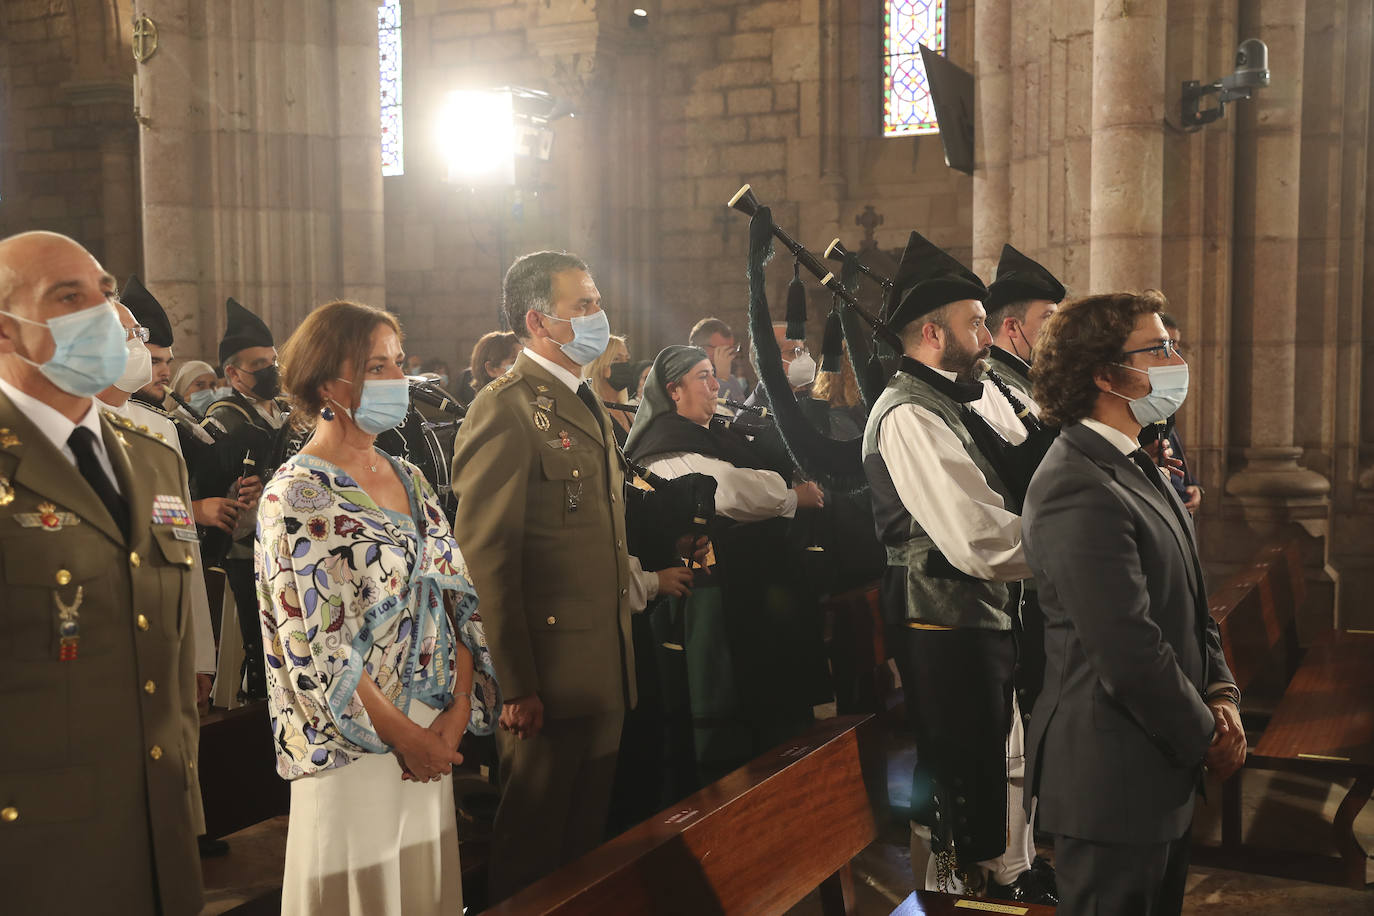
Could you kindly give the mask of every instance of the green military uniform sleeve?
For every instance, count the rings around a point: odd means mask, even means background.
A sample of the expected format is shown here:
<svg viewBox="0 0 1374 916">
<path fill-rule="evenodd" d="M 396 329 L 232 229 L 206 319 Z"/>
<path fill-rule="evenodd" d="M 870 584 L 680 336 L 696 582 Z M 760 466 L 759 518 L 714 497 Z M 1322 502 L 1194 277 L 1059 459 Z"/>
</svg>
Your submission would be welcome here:
<svg viewBox="0 0 1374 916">
<path fill-rule="evenodd" d="M 538 676 L 528 628 L 524 594 L 523 541 L 528 481 L 535 456 L 528 443 L 527 420 L 518 411 L 517 383 L 492 391 L 474 400 L 455 443 L 452 473 L 453 488 L 459 499 L 454 530 L 477 592 L 498 681 L 506 698 L 516 698 L 539 692 Z"/>
</svg>

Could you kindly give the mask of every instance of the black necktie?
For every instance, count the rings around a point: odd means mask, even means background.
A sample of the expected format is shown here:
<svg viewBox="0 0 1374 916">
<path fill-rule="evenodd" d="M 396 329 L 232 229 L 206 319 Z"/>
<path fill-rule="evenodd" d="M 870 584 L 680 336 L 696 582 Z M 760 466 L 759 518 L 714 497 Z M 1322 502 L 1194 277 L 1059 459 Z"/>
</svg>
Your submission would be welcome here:
<svg viewBox="0 0 1374 916">
<path fill-rule="evenodd" d="M 78 469 L 105 506 L 119 529 L 127 538 L 129 523 L 127 505 L 100 464 L 95 448 L 95 434 L 87 427 L 77 426 L 67 440 L 76 458 Z"/>
<path fill-rule="evenodd" d="M 598 409 L 598 398 L 591 390 L 587 383 L 583 382 L 577 387 L 576 392 L 579 397 L 590 412 L 595 423 L 601 429 L 601 414 Z"/>
</svg>

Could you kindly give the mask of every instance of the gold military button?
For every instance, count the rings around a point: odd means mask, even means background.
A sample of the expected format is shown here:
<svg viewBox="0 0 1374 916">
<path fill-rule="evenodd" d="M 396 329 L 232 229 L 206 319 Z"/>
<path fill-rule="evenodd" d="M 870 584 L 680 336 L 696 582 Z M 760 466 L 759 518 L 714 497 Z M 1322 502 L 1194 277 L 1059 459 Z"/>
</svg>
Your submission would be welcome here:
<svg viewBox="0 0 1374 916">
<path fill-rule="evenodd" d="M 610 495 L 610 499 L 612 503 L 616 502 L 617 500 L 617 496 L 613 491 Z"/>
<path fill-rule="evenodd" d="M 65 586 L 69 584 L 71 580 L 71 573 L 65 569 L 59 569 L 55 576 L 56 583 L 60 586 Z"/>
<path fill-rule="evenodd" d="M 616 546 L 618 549 L 623 547 L 623 542 L 621 539 L 617 539 L 616 544 Z"/>
<path fill-rule="evenodd" d="M 194 563 L 194 560 L 192 556 L 188 554 L 183 560 L 183 563 L 188 569 L 192 567 Z"/>
<path fill-rule="evenodd" d="M 163 754 L 161 747 L 157 745 L 153 745 L 150 749 L 149 753 L 151 758 L 154 760 L 159 760 Z"/>
<path fill-rule="evenodd" d="M 143 686 L 144 692 L 150 695 L 155 693 L 157 688 L 156 683 L 152 680 L 147 680 Z"/>
<path fill-rule="evenodd" d="M 572 475 L 575 479 L 580 477 L 580 470 L 575 467 L 572 471 Z"/>
<path fill-rule="evenodd" d="M 0 810 L 0 819 L 7 823 L 11 823 L 19 819 L 19 812 L 17 808 L 12 806 L 8 806 Z"/>
<path fill-rule="evenodd" d="M 143 614 L 141 613 L 136 616 L 136 624 L 139 630 L 146 631 L 148 630 L 150 625 L 148 618 Z"/>
<path fill-rule="evenodd" d="M 622 588 L 620 593 L 622 597 L 626 596 L 628 593 L 628 589 L 626 588 Z"/>
<path fill-rule="evenodd" d="M 546 621 L 547 624 L 551 626 L 556 624 L 556 616 L 549 616 Z"/>
<path fill-rule="evenodd" d="M 129 562 L 132 567 L 137 568 L 141 565 L 141 558 L 137 552 L 130 552 L 129 557 Z"/>
</svg>

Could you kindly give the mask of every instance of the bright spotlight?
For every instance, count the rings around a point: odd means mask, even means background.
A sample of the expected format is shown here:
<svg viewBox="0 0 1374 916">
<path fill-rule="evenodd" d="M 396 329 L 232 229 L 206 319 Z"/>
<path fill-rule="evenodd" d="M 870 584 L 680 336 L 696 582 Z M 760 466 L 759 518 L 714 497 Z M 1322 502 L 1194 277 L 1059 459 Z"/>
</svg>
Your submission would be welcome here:
<svg viewBox="0 0 1374 916">
<path fill-rule="evenodd" d="M 449 93 L 440 115 L 437 137 L 446 165 L 447 180 L 452 183 L 467 185 L 514 185 L 515 127 L 513 95 L 510 91 L 482 91 L 460 90 Z"/>
</svg>

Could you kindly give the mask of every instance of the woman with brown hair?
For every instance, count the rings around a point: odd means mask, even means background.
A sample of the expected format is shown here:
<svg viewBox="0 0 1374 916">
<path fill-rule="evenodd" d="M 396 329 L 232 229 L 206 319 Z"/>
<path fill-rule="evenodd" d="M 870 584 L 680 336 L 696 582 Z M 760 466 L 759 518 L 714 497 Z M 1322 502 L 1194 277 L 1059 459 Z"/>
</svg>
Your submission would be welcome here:
<svg viewBox="0 0 1374 916">
<path fill-rule="evenodd" d="M 369 306 L 338 300 L 312 311 L 282 348 L 283 384 L 293 403 L 292 422 L 315 429 L 303 449 L 279 468 L 262 495 L 255 559 L 270 707 L 279 774 L 292 785 L 282 913 L 452 914 L 461 911 L 461 876 L 450 772 L 464 731 L 489 732 L 499 700 L 476 613 L 477 599 L 457 545 L 434 492 L 416 468 L 375 448 L 374 437 L 404 420 L 409 402 L 400 327 L 391 314 Z"/>
<path fill-rule="evenodd" d="M 479 338 L 472 351 L 466 382 L 458 385 L 457 395 L 466 408 L 478 392 L 493 380 L 508 371 L 519 352 L 520 348 L 516 335 L 508 331 L 491 331 Z"/>
</svg>

